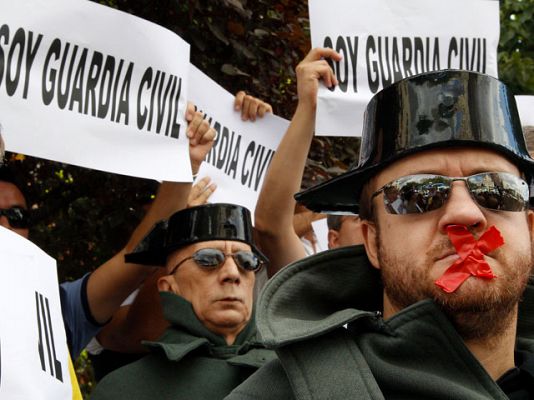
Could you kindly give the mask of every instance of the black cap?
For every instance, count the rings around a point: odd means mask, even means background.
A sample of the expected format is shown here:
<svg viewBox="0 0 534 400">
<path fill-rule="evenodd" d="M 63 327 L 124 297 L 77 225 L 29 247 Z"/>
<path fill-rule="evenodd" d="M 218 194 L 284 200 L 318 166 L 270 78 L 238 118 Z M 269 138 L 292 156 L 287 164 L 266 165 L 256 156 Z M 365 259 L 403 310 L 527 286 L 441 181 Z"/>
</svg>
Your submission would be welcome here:
<svg viewBox="0 0 534 400">
<path fill-rule="evenodd" d="M 363 128 L 359 162 L 351 167 L 347 172 L 295 195 L 296 200 L 315 212 L 338 212 L 359 213 L 358 201 L 364 184 L 380 170 L 402 157 L 430 149 L 437 148 L 469 146 L 492 149 L 506 157 L 530 177 L 534 175 L 534 162 L 527 150 L 514 96 L 505 84 L 490 76 L 473 72 L 457 70 L 445 70 L 417 75 L 401 80 L 381 91 L 372 98 L 366 109 Z"/>
<path fill-rule="evenodd" d="M 218 204 L 208 204 L 184 209 L 173 214 L 169 220 L 158 223 L 136 248 L 133 252 L 125 255 L 126 262 L 140 264 L 164 266 L 168 255 L 181 247 L 202 241 L 225 240 L 237 241 L 249 244 L 253 250 L 264 262 L 268 259 L 259 251 L 254 242 L 250 211 L 240 205 L 216 203 Z"/>
</svg>

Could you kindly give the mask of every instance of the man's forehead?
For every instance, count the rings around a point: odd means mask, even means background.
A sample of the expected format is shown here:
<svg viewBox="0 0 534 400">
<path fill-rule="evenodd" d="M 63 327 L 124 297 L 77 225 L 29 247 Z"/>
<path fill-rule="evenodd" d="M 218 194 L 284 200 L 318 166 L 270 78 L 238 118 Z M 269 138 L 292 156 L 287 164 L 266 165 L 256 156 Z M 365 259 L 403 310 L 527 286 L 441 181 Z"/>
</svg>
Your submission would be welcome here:
<svg viewBox="0 0 534 400">
<path fill-rule="evenodd" d="M 375 180 L 381 185 L 405 175 L 428 173 L 449 176 L 467 176 L 482 172 L 509 172 L 519 176 L 520 172 L 518 168 L 504 156 L 494 150 L 466 147 L 456 148 L 434 149 L 425 151 L 405 157 L 391 164 L 376 175 Z"/>
<path fill-rule="evenodd" d="M 26 201 L 24 195 L 16 185 L 10 182 L 0 180 L 0 203 L 2 203 L 2 207 L 21 206 L 26 207 Z"/>
</svg>

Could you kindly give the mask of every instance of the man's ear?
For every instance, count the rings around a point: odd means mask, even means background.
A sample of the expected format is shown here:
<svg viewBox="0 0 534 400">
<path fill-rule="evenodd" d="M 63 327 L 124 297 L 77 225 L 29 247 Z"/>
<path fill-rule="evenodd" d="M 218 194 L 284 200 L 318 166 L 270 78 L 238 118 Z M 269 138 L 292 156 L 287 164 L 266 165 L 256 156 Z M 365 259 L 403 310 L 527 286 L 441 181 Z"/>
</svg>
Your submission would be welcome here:
<svg viewBox="0 0 534 400">
<path fill-rule="evenodd" d="M 164 276 L 159 278 L 157 282 L 158 290 L 161 291 L 171 292 L 176 294 L 180 294 L 179 286 L 176 281 L 174 275 L 166 275 Z"/>
<path fill-rule="evenodd" d="M 367 220 L 362 220 L 361 225 L 363 240 L 366 251 L 368 258 L 371 263 L 376 269 L 381 269 L 378 260 L 378 229 L 375 223 Z"/>
<path fill-rule="evenodd" d="M 339 236 L 339 232 L 335 230 L 331 229 L 329 229 L 328 232 L 328 248 L 331 249 L 338 247 L 338 244 L 337 244 Z"/>
</svg>

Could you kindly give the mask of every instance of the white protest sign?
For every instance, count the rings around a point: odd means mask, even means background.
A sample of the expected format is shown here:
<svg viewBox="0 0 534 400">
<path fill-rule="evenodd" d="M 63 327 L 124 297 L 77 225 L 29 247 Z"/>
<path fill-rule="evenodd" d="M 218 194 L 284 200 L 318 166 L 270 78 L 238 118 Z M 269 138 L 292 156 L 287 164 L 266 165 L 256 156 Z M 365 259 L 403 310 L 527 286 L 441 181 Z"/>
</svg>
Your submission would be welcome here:
<svg viewBox="0 0 534 400">
<path fill-rule="evenodd" d="M 55 260 L 48 256 L 34 244 L 11 231 L 0 227 L 0 398 L 14 400 L 41 399 L 72 399 L 72 389 L 69 371 L 67 342 L 62 317 Z"/>
<path fill-rule="evenodd" d="M 205 113 L 211 124 L 217 130 L 217 137 L 214 146 L 202 164 L 197 180 L 208 175 L 217 185 L 217 189 L 210 198 L 208 202 L 217 203 L 224 202 L 237 204 L 248 208 L 254 214 L 255 207 L 264 177 L 276 149 L 289 125 L 288 121 L 276 116 L 269 114 L 252 122 L 242 122 L 239 112 L 234 111 L 234 96 L 225 90 L 191 64 L 189 87 L 189 100 Z"/>
<path fill-rule="evenodd" d="M 191 181 L 191 174 L 185 124 L 184 120 L 189 66 L 189 45 L 172 32 L 140 18 L 85 0 L 28 0 L 20 1 L 0 0 L 0 119 L 7 150 L 91 168 L 140 177 L 176 181 Z"/>
<path fill-rule="evenodd" d="M 515 96 L 516 101 L 522 126 L 534 126 L 534 96 L 524 95 Z"/>
<path fill-rule="evenodd" d="M 331 47 L 344 57 L 340 62 L 331 63 L 340 83 L 331 91 L 322 84 L 319 91 L 316 124 L 316 132 L 320 135 L 343 136 L 360 136 L 365 108 L 371 97 L 381 89 L 403 78 L 428 71 L 451 68 L 478 71 L 497 77 L 497 47 L 499 39 L 499 2 L 484 0 L 401 0 L 331 0 L 309 0 L 309 7 L 312 43 L 313 47 Z"/>
</svg>

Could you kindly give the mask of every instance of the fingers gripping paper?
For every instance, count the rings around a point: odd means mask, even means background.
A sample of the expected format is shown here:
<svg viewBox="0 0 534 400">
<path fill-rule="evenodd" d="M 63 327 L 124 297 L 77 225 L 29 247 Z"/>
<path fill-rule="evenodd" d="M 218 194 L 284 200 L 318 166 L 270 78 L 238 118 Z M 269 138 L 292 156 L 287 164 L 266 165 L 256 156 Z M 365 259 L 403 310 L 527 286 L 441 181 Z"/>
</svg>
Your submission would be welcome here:
<svg viewBox="0 0 534 400">
<path fill-rule="evenodd" d="M 504 244 L 504 240 L 497 228 L 494 226 L 490 227 L 478 240 L 468 231 L 467 227 L 458 225 L 452 225 L 447 228 L 448 236 L 456 251 L 460 258 L 451 265 L 440 278 L 434 283 L 447 293 L 452 293 L 458 289 L 466 279 L 472 276 L 485 279 L 491 279 L 496 278 L 489 265 L 484 259 L 484 255 L 498 248 Z"/>
</svg>

